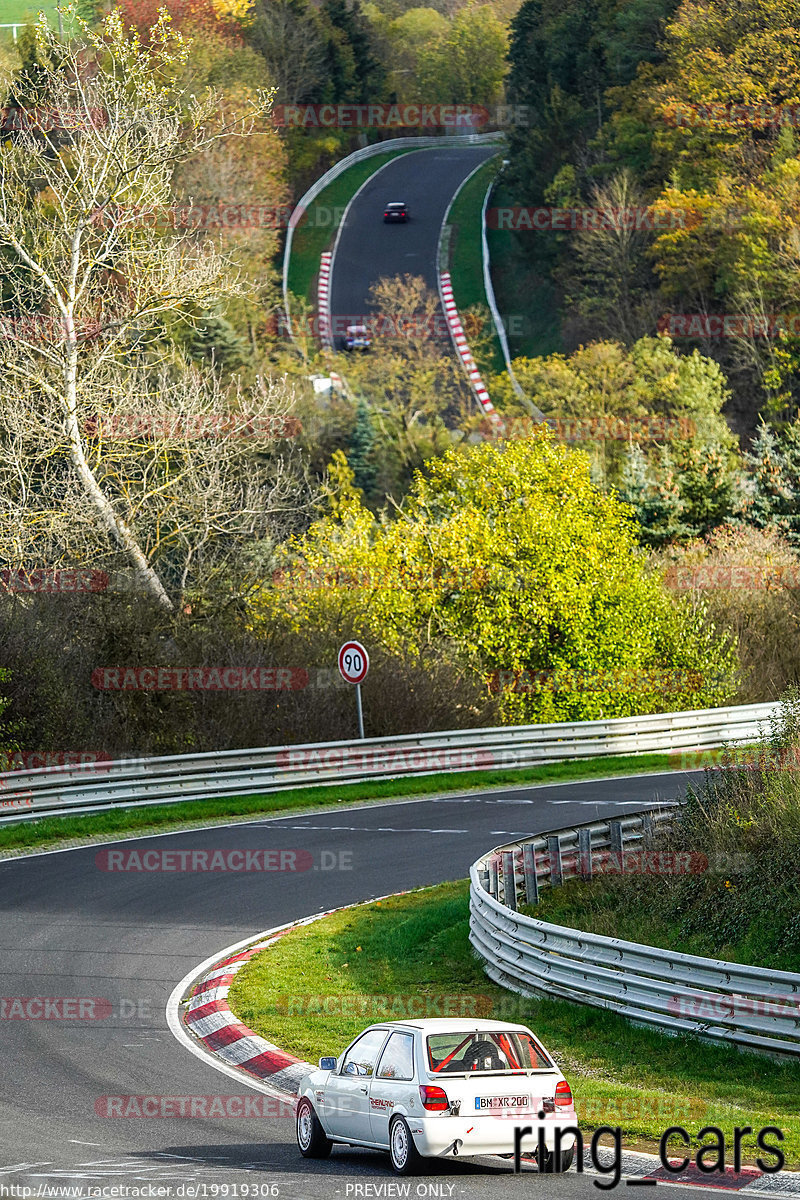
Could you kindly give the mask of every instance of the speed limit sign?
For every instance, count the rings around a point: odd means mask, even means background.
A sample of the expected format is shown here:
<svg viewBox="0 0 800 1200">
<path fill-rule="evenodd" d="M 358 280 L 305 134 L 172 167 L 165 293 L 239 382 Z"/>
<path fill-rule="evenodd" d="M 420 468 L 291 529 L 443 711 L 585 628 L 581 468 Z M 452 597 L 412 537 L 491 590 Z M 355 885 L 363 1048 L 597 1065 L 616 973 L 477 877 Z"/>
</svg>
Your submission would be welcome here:
<svg viewBox="0 0 800 1200">
<path fill-rule="evenodd" d="M 366 676 L 369 668 L 369 657 L 364 646 L 356 641 L 348 641 L 340 648 L 338 656 L 338 665 L 341 676 L 345 681 L 355 685 L 359 736 L 363 739 L 365 735 L 361 697 L 361 683 Z"/>
<path fill-rule="evenodd" d="M 338 658 L 338 665 L 340 673 L 345 681 L 357 685 L 363 681 L 367 674 L 369 667 L 369 658 L 365 647 L 356 641 L 349 641 L 344 644 L 339 651 Z"/>
</svg>

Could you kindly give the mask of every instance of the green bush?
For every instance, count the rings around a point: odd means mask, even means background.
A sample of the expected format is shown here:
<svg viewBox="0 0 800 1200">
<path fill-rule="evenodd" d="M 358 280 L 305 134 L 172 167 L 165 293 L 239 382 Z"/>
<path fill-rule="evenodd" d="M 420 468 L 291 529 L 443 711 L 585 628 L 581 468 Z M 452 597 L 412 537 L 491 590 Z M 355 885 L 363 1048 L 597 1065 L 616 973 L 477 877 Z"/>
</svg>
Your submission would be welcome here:
<svg viewBox="0 0 800 1200">
<path fill-rule="evenodd" d="M 574 721 L 715 706 L 728 700 L 735 661 L 734 643 L 706 620 L 704 607 L 673 596 L 648 566 L 627 507 L 592 484 L 588 455 L 558 444 L 544 431 L 534 437 L 447 451 L 416 474 L 409 494 L 394 516 L 373 516 L 353 487 L 352 474 L 340 454 L 332 465 L 331 511 L 295 543 L 295 561 L 287 563 L 287 588 L 265 590 L 254 605 L 255 628 L 270 614 L 295 622 L 300 629 L 326 629 L 345 609 L 370 644 L 418 661 L 436 645 L 447 647 L 499 701 L 505 723 Z"/>
</svg>

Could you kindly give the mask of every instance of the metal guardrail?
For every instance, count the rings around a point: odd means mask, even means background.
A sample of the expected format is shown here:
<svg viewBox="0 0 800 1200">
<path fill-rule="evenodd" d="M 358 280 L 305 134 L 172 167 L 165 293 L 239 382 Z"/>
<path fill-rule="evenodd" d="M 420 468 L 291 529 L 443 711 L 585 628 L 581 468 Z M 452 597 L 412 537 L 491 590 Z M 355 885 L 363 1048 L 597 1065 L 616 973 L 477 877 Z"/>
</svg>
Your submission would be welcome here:
<svg viewBox="0 0 800 1200">
<path fill-rule="evenodd" d="M 483 269 L 484 290 L 506 367 L 506 371 L 514 391 L 536 421 L 541 423 L 545 421 L 545 415 L 529 398 L 520 384 L 514 371 L 511 359 L 507 333 L 497 305 L 491 273 L 491 261 L 488 243 L 486 217 L 489 200 L 497 184 L 497 177 L 490 182 L 482 203 L 481 219 L 482 265 Z"/>
<path fill-rule="evenodd" d="M 410 136 L 388 139 L 357 150 L 339 161 L 315 181 L 299 200 L 290 217 L 284 250 L 282 280 L 284 310 L 289 334 L 293 337 L 290 311 L 288 279 L 294 231 L 303 213 L 325 188 L 352 165 L 366 159 L 398 149 L 412 150 L 436 147 L 479 145 L 504 140 L 503 132 L 432 136 Z"/>
<path fill-rule="evenodd" d="M 608 870 L 608 855 L 618 855 L 620 868 L 631 851 L 646 854 L 655 828 L 673 815 L 662 811 L 565 829 L 498 847 L 472 865 L 470 876 L 470 939 L 492 981 L 519 994 L 558 997 L 614 1011 L 635 1022 L 676 1034 L 691 1034 L 710 1041 L 732 1043 L 743 1049 L 797 1057 L 800 1053 L 800 974 L 715 960 L 606 937 L 538 920 L 517 911 L 520 898 L 536 904 L 540 887 L 589 874 L 598 864 Z"/>
<path fill-rule="evenodd" d="M 572 759 L 646 752 L 696 750 L 731 743 L 753 742 L 759 735 L 761 726 L 780 711 L 780 704 L 763 704 L 586 722 L 470 729 L 380 738 L 89 763 L 85 765 L 0 773 L 0 823 L 45 815 L 149 804 L 268 793 L 293 787 L 468 771 L 522 768 Z"/>
</svg>

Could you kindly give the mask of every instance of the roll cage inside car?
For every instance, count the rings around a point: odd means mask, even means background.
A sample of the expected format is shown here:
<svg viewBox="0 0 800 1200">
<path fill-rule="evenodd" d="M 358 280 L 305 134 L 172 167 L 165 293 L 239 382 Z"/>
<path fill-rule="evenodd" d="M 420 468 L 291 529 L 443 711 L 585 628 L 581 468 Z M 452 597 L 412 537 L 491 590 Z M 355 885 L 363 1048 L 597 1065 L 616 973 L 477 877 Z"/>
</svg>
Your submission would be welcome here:
<svg viewBox="0 0 800 1200">
<path fill-rule="evenodd" d="M 437 1061 L 434 1056 L 430 1035 L 427 1039 L 427 1049 L 428 1063 L 431 1073 L 470 1074 L 479 1071 L 528 1073 L 537 1070 L 553 1070 L 553 1065 L 539 1044 L 528 1034 L 516 1035 L 516 1040 L 524 1036 L 529 1043 L 537 1061 L 537 1067 L 529 1066 L 520 1061 L 519 1047 L 515 1047 L 512 1041 L 515 1037 L 515 1032 L 489 1031 L 475 1030 L 467 1034 L 445 1058 Z M 462 1062 L 456 1061 L 454 1068 L 449 1066 L 461 1051 L 468 1047 L 471 1043 L 475 1045 L 484 1043 L 494 1047 L 504 1056 L 508 1066 L 475 1068 L 465 1067 Z"/>
</svg>

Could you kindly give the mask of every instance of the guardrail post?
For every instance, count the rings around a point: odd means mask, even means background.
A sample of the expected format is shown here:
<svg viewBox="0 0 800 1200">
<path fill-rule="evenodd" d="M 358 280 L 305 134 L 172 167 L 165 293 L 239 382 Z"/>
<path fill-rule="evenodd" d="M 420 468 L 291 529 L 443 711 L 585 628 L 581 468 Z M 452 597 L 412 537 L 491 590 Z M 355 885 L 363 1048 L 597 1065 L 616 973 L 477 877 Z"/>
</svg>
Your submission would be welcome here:
<svg viewBox="0 0 800 1200">
<path fill-rule="evenodd" d="M 655 829 L 655 825 L 652 812 L 645 812 L 642 816 L 642 841 L 645 846 L 652 845 L 654 839 Z"/>
<path fill-rule="evenodd" d="M 515 911 L 517 911 L 516 883 L 513 852 L 509 851 L 505 851 L 502 855 L 503 877 L 503 902 L 506 907 Z"/>
<path fill-rule="evenodd" d="M 552 887 L 562 886 L 563 880 L 563 868 L 560 842 L 560 838 L 557 836 L 547 836 L 547 841 L 548 853 L 550 861 L 550 882 Z"/>
<path fill-rule="evenodd" d="M 523 861 L 526 903 L 530 905 L 538 904 L 539 896 L 534 845 L 530 842 L 523 845 Z"/>
<path fill-rule="evenodd" d="M 609 829 L 610 845 L 612 853 L 618 856 L 621 872 L 623 868 L 623 832 L 620 820 L 611 820 L 609 823 Z"/>
<path fill-rule="evenodd" d="M 589 828 L 579 828 L 578 833 L 579 857 L 579 874 L 581 879 L 585 881 L 591 881 L 593 872 L 592 871 L 591 832 Z"/>
<path fill-rule="evenodd" d="M 499 900 L 498 879 L 498 863 L 497 856 L 493 855 L 489 861 L 489 881 L 488 892 L 494 899 Z"/>
</svg>

